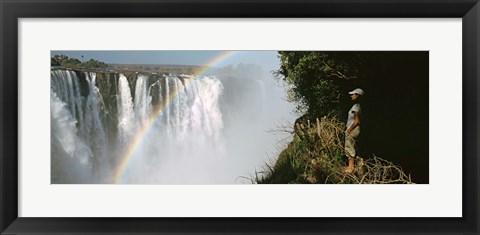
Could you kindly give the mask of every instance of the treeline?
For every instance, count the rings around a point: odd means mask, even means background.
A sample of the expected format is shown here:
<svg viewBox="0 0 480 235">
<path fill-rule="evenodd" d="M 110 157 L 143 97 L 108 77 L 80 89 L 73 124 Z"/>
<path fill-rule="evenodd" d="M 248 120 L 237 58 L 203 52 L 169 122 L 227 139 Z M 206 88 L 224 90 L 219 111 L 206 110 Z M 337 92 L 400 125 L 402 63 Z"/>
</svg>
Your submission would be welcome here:
<svg viewBox="0 0 480 235">
<path fill-rule="evenodd" d="M 164 65 L 160 64 L 158 65 L 152 64 L 148 65 L 136 64 L 109 64 L 109 68 L 116 71 L 120 71 L 124 72 L 125 71 L 144 72 L 149 73 L 172 74 L 186 74 L 190 75 L 195 74 L 196 71 L 201 71 L 207 69 L 202 66 L 186 65 Z"/>
<path fill-rule="evenodd" d="M 71 58 L 65 55 L 56 55 L 52 57 L 51 58 L 51 66 L 60 66 L 68 68 L 77 69 L 99 68 L 106 68 L 109 66 L 106 63 L 92 59 L 91 59 L 87 61 L 83 62 L 76 58 Z"/>
</svg>

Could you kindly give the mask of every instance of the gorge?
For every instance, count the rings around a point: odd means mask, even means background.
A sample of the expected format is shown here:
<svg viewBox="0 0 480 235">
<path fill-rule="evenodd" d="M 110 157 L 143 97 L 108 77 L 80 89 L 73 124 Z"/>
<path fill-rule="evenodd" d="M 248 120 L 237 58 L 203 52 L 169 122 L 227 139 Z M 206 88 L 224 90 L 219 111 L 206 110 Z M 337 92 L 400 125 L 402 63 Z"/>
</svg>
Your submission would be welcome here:
<svg viewBox="0 0 480 235">
<path fill-rule="evenodd" d="M 88 71 L 59 68 L 51 68 L 51 184 L 84 183 L 161 184 L 228 184 L 241 183 L 241 178 L 255 172 L 269 160 L 268 156 L 274 152 L 276 144 L 286 136 L 269 133 L 279 122 L 295 120 L 291 112 L 293 106 L 283 99 L 284 89 L 275 85 L 275 81 L 267 75 L 256 73 L 246 74 L 224 73 L 208 75 L 163 74 L 128 71 Z"/>
</svg>

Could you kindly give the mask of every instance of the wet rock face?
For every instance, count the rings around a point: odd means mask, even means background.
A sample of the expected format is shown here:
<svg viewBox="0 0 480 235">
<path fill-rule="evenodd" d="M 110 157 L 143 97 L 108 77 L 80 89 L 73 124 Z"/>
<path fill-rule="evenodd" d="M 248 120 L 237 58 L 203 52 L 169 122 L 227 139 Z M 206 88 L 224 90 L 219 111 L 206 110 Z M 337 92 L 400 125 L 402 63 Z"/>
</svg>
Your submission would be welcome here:
<svg viewBox="0 0 480 235">
<path fill-rule="evenodd" d="M 104 122 L 107 127 L 105 129 L 108 131 L 107 136 L 110 136 L 110 141 L 114 143 L 114 138 L 117 134 L 117 125 L 118 105 L 117 100 L 118 88 L 118 81 L 119 75 L 116 73 L 96 73 L 96 85 L 99 90 L 99 93 L 102 94 L 103 108 L 102 112 L 104 115 Z"/>
<path fill-rule="evenodd" d="M 81 95 L 84 97 L 87 97 L 89 93 L 89 89 L 88 82 L 87 82 L 85 73 L 83 71 L 75 70 L 74 71 L 75 73 L 79 79 Z"/>
</svg>

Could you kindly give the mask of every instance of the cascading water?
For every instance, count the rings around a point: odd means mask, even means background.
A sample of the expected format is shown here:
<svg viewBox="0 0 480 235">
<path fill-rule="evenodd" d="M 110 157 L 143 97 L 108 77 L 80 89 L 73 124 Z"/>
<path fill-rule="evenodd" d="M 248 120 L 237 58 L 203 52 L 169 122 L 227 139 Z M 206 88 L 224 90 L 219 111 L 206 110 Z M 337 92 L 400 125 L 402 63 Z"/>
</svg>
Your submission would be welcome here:
<svg viewBox="0 0 480 235">
<path fill-rule="evenodd" d="M 268 80 L 256 75 L 240 72 L 218 76 L 164 75 L 135 73 L 99 72 L 88 72 L 57 69 L 51 71 L 51 146 L 52 162 L 51 183 L 126 183 L 157 184 L 234 184 L 241 176 L 248 177 L 252 172 L 264 170 L 258 168 L 269 162 L 268 154 L 275 152 L 276 142 L 286 137 L 281 135 L 273 136 L 268 132 L 280 121 L 289 115 L 294 106 L 281 99 L 285 93 L 283 89 L 276 86 L 273 79 Z M 290 120 L 296 119 L 291 115 Z M 241 71 L 248 67 L 243 66 Z"/>
<path fill-rule="evenodd" d="M 89 146 L 79 137 L 76 125 L 76 121 L 67 106 L 57 95 L 53 90 L 50 97 L 51 107 L 51 131 L 52 176 L 51 174 L 52 183 L 79 183 L 89 181 L 91 173 L 91 160 L 93 154 Z"/>
<path fill-rule="evenodd" d="M 135 77 L 135 92 L 133 97 L 128 78 L 121 73 L 113 81 L 105 80 L 99 82 L 95 72 L 76 72 L 65 70 L 55 70 L 51 72 L 52 120 L 52 150 L 52 159 L 76 159 L 89 170 L 78 170 L 91 178 L 72 175 L 66 180 L 60 180 L 59 171 L 76 172 L 66 168 L 76 168 L 73 163 L 65 165 L 58 163 L 52 164 L 52 183 L 76 182 L 91 183 L 112 183 L 114 175 L 119 175 L 118 183 L 177 183 L 228 182 L 224 179 L 212 181 L 211 172 L 201 170 L 202 166 L 218 164 L 225 154 L 220 139 L 223 123 L 218 103 L 223 87 L 218 79 L 210 77 L 200 77 L 181 80 L 177 76 L 150 77 L 142 74 Z M 112 85 L 118 85 L 113 94 L 106 94 L 107 89 Z M 116 102 L 116 110 L 109 110 L 110 103 Z M 122 162 L 128 162 L 124 169 L 118 168 Z M 105 76 L 100 79 L 112 79 Z M 153 103 L 152 97 L 157 97 Z M 116 118 L 110 117 L 116 113 Z"/>
<path fill-rule="evenodd" d="M 73 71 L 66 71 L 58 70 L 51 72 L 52 82 L 51 88 L 53 89 L 52 91 L 63 100 L 68 107 L 68 109 L 73 117 L 78 117 L 83 118 L 83 111 L 82 107 L 84 100 L 82 96 L 81 98 L 80 92 L 80 88 L 77 76 Z"/>
<path fill-rule="evenodd" d="M 150 95 L 150 90 L 151 89 L 147 90 L 148 77 L 143 75 L 139 75 L 137 81 L 136 80 L 135 97 L 134 112 L 136 116 L 136 120 L 139 124 L 143 125 L 145 121 L 149 116 L 151 112 L 151 102 L 152 98 Z"/>
<path fill-rule="evenodd" d="M 170 113 L 170 106 L 168 105 L 165 106 L 165 111 L 163 112 L 164 118 L 164 122 L 167 127 L 165 129 L 167 133 L 170 133 Z M 164 102 L 168 102 L 164 100 L 167 99 L 169 99 L 168 94 L 170 94 L 170 90 L 169 81 L 168 83 L 169 79 L 167 77 L 165 80 L 165 94 L 166 94 L 164 98 L 163 97 Z"/>
<path fill-rule="evenodd" d="M 122 74 L 120 74 L 118 89 L 118 135 L 119 145 L 122 146 L 127 145 L 131 138 L 134 134 L 136 124 L 135 121 L 135 115 L 133 102 L 131 93 L 128 81 L 126 77 Z"/>
</svg>

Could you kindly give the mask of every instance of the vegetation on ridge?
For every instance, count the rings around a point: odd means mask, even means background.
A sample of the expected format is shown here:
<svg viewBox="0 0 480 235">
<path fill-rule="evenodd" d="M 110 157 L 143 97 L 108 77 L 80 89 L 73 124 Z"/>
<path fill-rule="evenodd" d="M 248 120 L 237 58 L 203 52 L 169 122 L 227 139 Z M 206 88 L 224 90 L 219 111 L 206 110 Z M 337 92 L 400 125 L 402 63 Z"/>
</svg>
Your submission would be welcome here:
<svg viewBox="0 0 480 235">
<path fill-rule="evenodd" d="M 357 158 L 354 174 L 346 173 L 341 169 L 345 165 L 343 135 L 345 127 L 343 123 L 339 122 L 337 119 L 325 117 L 321 119 L 316 119 L 315 123 L 307 122 L 307 124 L 301 124 L 297 123 L 293 132 L 293 140 L 289 143 L 287 148 L 281 152 L 275 164 L 266 166 L 266 169 L 262 172 L 258 172 L 253 178 L 253 183 L 266 184 L 363 184 L 379 184 L 398 183 L 409 184 L 413 183 L 409 175 L 404 173 L 401 167 L 381 158 L 374 156 L 369 159 Z"/>
<path fill-rule="evenodd" d="M 79 61 L 81 60 L 75 58 L 71 58 L 65 55 L 56 55 L 52 57 L 51 58 L 51 66 L 60 66 L 73 69 L 79 69 L 100 68 L 106 68 L 109 66 L 106 63 L 92 59 L 91 59 L 87 61 Z"/>
<path fill-rule="evenodd" d="M 414 160 L 428 161 L 428 52 L 355 52 L 279 51 L 281 68 L 273 73 L 287 86 L 288 100 L 297 104 L 296 112 L 301 115 L 291 127 L 292 141 L 279 154 L 274 164 L 267 164 L 264 171 L 256 173 L 251 179 L 253 183 L 279 183 L 283 184 L 298 183 L 413 183 L 409 173 L 405 173 L 400 166 L 377 156 L 398 160 L 411 164 L 413 157 L 405 158 L 405 154 L 422 157 Z M 353 104 L 349 101 L 348 92 L 358 87 L 365 89 L 366 95 L 362 102 L 362 110 L 366 107 L 362 117 L 362 133 L 360 137 L 360 154 L 361 158 L 357 158 L 355 173 L 351 174 L 342 172 L 346 162 L 344 143 L 346 113 Z M 419 174 L 428 174 L 428 164 L 423 164 Z"/>
</svg>

